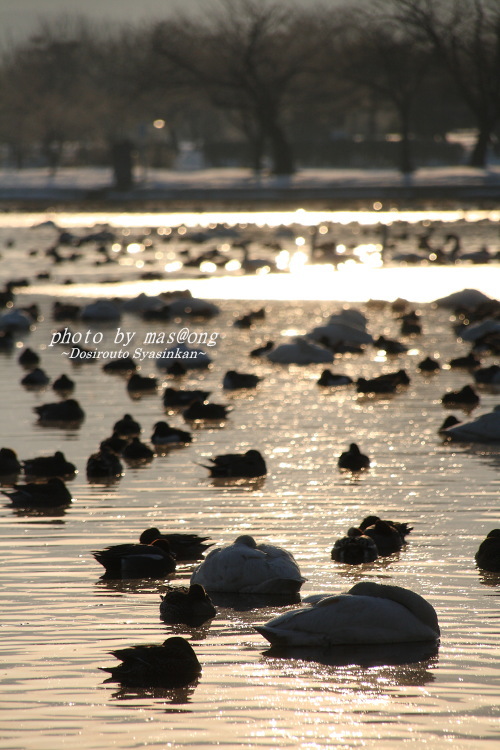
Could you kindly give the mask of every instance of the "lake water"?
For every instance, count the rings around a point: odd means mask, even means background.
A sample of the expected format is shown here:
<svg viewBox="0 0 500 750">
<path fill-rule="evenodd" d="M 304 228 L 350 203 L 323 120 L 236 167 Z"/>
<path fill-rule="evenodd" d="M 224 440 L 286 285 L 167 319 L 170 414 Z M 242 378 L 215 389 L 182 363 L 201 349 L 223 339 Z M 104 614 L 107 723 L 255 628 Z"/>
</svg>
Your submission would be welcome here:
<svg viewBox="0 0 500 750">
<path fill-rule="evenodd" d="M 1 214 L 2 279 L 25 277 L 37 283 L 18 292 L 17 305 L 39 302 L 43 318 L 11 354 L 0 354 L 1 444 L 15 449 L 21 460 L 61 450 L 80 472 L 69 484 L 75 501 L 67 509 L 45 514 L 13 510 L 6 499 L 0 510 L 3 603 L 0 612 L 2 667 L 1 749 L 16 750 L 195 747 L 302 748 L 482 748 L 500 743 L 499 576 L 478 572 L 473 559 L 480 541 L 499 524 L 500 454 L 499 445 L 444 444 L 436 432 L 446 415 L 440 396 L 473 381 L 470 372 L 444 367 L 432 378 L 418 373 L 416 364 L 429 354 L 444 364 L 470 349 L 453 335 L 451 314 L 427 303 L 449 292 L 472 286 L 498 298 L 500 291 L 499 264 L 403 267 L 390 261 L 384 265 L 298 266 L 288 273 L 259 276 L 176 270 L 163 280 L 141 281 L 139 274 L 176 261 L 177 245 L 163 243 L 155 228 L 209 225 L 222 217 L 34 215 Z M 245 532 L 293 551 L 306 580 L 301 593 L 342 592 L 361 579 L 396 584 L 421 593 L 437 610 L 442 634 L 439 649 L 405 665 L 382 659 L 370 666 L 353 663 L 327 664 L 305 658 L 282 659 L 266 653 L 267 643 L 253 628 L 287 608 L 219 607 L 216 618 L 202 629 L 165 626 L 158 616 L 162 581 L 104 581 L 91 550 L 137 539 L 141 530 L 154 525 L 165 531 L 188 531 L 210 536 L 218 546 Z M 193 443 L 138 468 L 126 466 L 124 476 L 111 486 L 86 482 L 85 461 L 124 413 L 129 411 L 143 426 L 142 440 L 148 441 L 155 422 L 166 417 L 173 425 L 187 428 L 179 413 L 165 415 L 160 393 L 131 400 L 122 378 L 104 374 L 100 360 L 77 365 L 49 342 L 56 327 L 51 312 L 56 296 L 82 302 L 93 296 L 127 296 L 188 287 L 195 295 L 218 300 L 220 314 L 206 322 L 147 323 L 128 312 L 115 324 L 68 324 L 75 331 L 104 334 L 98 349 L 114 350 L 117 325 L 142 343 L 148 331 L 178 331 L 219 333 L 211 370 L 176 379 L 164 377 L 161 384 L 212 390 L 211 400 L 234 407 L 225 424 L 195 429 Z M 411 384 L 390 398 L 359 397 L 354 388 L 320 389 L 315 383 L 324 366 L 280 366 L 248 357 L 250 350 L 265 341 L 305 333 L 347 303 L 367 314 L 370 333 L 399 337 L 399 323 L 389 305 L 372 307 L 367 300 L 409 298 L 422 315 L 423 334 L 405 340 L 409 352 L 388 358 L 370 346 L 364 353 L 338 356 L 332 369 L 356 378 L 406 368 Z M 189 638 L 204 669 L 197 685 L 181 691 L 130 690 L 103 683 L 110 650 L 142 643 L 160 643 L 174 631 Z M 402 552 L 363 567 L 343 566 L 330 560 L 332 543 L 366 515 L 371 514 L 411 523 L 414 528 Z M 75 396 L 86 411 L 85 422 L 76 430 L 37 426 L 33 406 L 57 400 L 52 390 L 25 391 L 17 355 L 25 345 L 38 350 L 51 380 L 65 372 L 76 382 Z M 95 245 L 86 245 L 81 260 L 54 264 L 46 252 L 56 236 L 52 227 L 29 228 L 49 217 L 80 235 L 97 221 L 153 241 L 105 266 Z M 436 242 L 450 231 L 459 232 L 473 250 L 485 245 L 498 252 L 498 216 L 458 215 L 418 216 L 390 217 L 399 249 L 414 250 L 415 230 L 437 221 Z M 292 254 L 307 227 L 332 220 L 337 239 L 352 247 L 376 242 L 380 214 L 357 214 L 348 220 L 305 213 L 277 218 L 274 226 L 295 226 L 282 240 Z M 201 465 L 212 455 L 258 448 L 265 456 L 269 473 L 263 481 L 216 485 Z M 338 472 L 337 457 L 354 440 L 372 458 L 371 470 L 355 478 Z M 223 392 L 222 376 L 229 369 L 256 373 L 264 379 L 254 391 Z M 267 317 L 248 330 L 233 326 L 235 318 L 262 305 Z M 243 223 L 246 231 L 262 231 L 263 217 L 223 217 L 228 224 Z M 482 389 L 477 415 L 500 402 L 499 394 Z M 186 584 L 195 564 L 180 563 L 171 581 Z M 141 374 L 158 374 L 152 361 L 142 365 Z M 486 355 L 484 367 L 499 360 Z M 34 278 L 49 270 L 47 281 Z"/>
</svg>

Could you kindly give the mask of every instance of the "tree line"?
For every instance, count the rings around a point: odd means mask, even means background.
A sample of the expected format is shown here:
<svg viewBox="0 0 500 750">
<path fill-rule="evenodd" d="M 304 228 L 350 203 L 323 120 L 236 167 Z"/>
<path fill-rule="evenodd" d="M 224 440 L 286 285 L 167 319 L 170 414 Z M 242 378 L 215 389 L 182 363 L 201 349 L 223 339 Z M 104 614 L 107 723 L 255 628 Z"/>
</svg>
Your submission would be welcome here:
<svg viewBox="0 0 500 750">
<path fill-rule="evenodd" d="M 372 159 L 387 140 L 394 140 L 393 157 L 402 173 L 413 172 L 419 143 L 446 143 L 446 134 L 457 129 L 476 133 L 469 164 L 476 167 L 486 166 L 490 149 L 496 145 L 500 116 L 500 3 L 496 0 L 380 0 L 315 5 L 283 0 L 208 0 L 201 15 L 173 14 L 155 22 L 107 27 L 73 17 L 41 22 L 35 36 L 4 49 L 0 58 L 0 143 L 11 162 L 22 167 L 34 152 L 56 170 L 66 149 L 73 149 L 75 163 L 114 163 L 117 186 L 126 187 L 130 180 L 132 151 L 147 148 L 146 162 L 167 165 L 182 141 L 190 141 L 233 156 L 235 163 L 284 175 L 293 173 L 298 163 L 319 166 L 341 160 L 342 150 L 359 151 L 373 143 Z"/>
</svg>

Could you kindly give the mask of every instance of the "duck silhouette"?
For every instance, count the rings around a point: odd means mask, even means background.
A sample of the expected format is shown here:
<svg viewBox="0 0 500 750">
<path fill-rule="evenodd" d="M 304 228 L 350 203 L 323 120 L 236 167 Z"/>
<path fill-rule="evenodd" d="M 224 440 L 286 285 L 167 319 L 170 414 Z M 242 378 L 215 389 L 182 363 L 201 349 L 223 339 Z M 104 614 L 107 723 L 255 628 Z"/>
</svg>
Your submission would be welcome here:
<svg viewBox="0 0 500 750">
<path fill-rule="evenodd" d="M 312 597 L 312 605 L 288 612 L 255 629 L 274 646 L 311 646 L 327 648 L 331 646 L 343 644 L 373 644 L 410 643 L 416 641 L 434 641 L 439 638 L 440 632 L 436 613 L 431 604 L 415 592 L 399 587 L 378 584 L 374 582 L 361 582 L 352 587 L 347 593 L 321 597 Z"/>
<path fill-rule="evenodd" d="M 213 546 L 213 543 L 205 544 L 210 537 L 202 537 L 196 534 L 186 533 L 162 533 L 156 526 L 145 530 L 140 534 L 139 541 L 142 544 L 150 544 L 157 539 L 165 539 L 169 544 L 172 552 L 178 561 L 185 560 L 195 560 L 200 558 L 206 550 Z"/>
<path fill-rule="evenodd" d="M 105 569 L 104 578 L 161 578 L 175 572 L 176 563 L 169 544 L 165 539 L 156 539 L 150 544 L 140 544 L 128 543 L 110 546 L 100 551 L 93 551 L 93 556 Z"/>
<path fill-rule="evenodd" d="M 99 451 L 90 455 L 87 461 L 86 468 L 86 472 L 88 480 L 99 479 L 114 479 L 123 476 L 123 465 L 116 454 L 103 445 Z"/>
<path fill-rule="evenodd" d="M 229 412 L 232 410 L 230 406 L 214 403 L 209 403 L 198 401 L 193 401 L 187 409 L 183 411 L 183 416 L 186 421 L 198 421 L 225 420 Z"/>
<path fill-rule="evenodd" d="M 57 393 L 62 395 L 66 395 L 73 392 L 75 388 L 75 382 L 65 374 L 63 374 L 52 383 L 52 389 Z"/>
<path fill-rule="evenodd" d="M 66 422 L 77 423 L 81 423 L 85 417 L 85 413 L 78 402 L 73 399 L 68 399 L 60 402 L 44 404 L 33 408 L 36 414 L 37 412 L 40 424 L 47 423 L 62 423 Z"/>
<path fill-rule="evenodd" d="M 243 454 L 225 454 L 216 456 L 208 460 L 213 464 L 210 466 L 200 464 L 210 471 L 211 476 L 217 478 L 252 478 L 266 475 L 267 471 L 266 463 L 260 452 L 256 450 L 252 449 Z"/>
<path fill-rule="evenodd" d="M 16 452 L 10 448 L 2 447 L 0 450 L 0 476 L 9 476 L 18 474 L 21 472 L 22 466 L 18 459 Z"/>
<path fill-rule="evenodd" d="M 481 543 L 475 555 L 475 560 L 478 567 L 483 570 L 491 572 L 500 572 L 500 529 L 492 529 Z"/>
<path fill-rule="evenodd" d="M 331 558 L 335 561 L 352 565 L 356 565 L 368 563 L 375 561 L 379 556 L 377 547 L 374 541 L 371 537 L 360 533 L 359 535 L 348 535 L 336 541 L 331 551 Z"/>
<path fill-rule="evenodd" d="M 164 622 L 171 624 L 185 624 L 191 627 L 198 627 L 208 620 L 212 619 L 216 614 L 216 610 L 210 598 L 201 584 L 193 584 L 188 587 L 183 586 L 177 587 L 168 587 L 166 592 L 161 601 L 160 606 L 160 615 Z"/>
<path fill-rule="evenodd" d="M 142 430 L 140 424 L 134 420 L 130 414 L 126 413 L 121 420 L 119 420 L 115 423 L 112 430 L 122 437 L 132 437 L 139 436 Z"/>
<path fill-rule="evenodd" d="M 203 391 L 198 389 L 192 390 L 184 390 L 167 387 L 163 394 L 163 403 L 165 407 L 179 407 L 188 406 L 197 401 L 205 402 L 212 393 L 209 391 Z"/>
<path fill-rule="evenodd" d="M 211 550 L 203 562 L 192 574 L 190 584 L 199 583 L 209 592 L 288 595 L 298 592 L 305 581 L 292 554 L 280 547 L 267 544 L 258 545 L 253 537 L 249 535 L 238 536 L 233 544 Z"/>
<path fill-rule="evenodd" d="M 67 461 L 62 451 L 56 451 L 52 456 L 42 456 L 31 459 L 27 459 L 23 461 L 24 472 L 26 476 L 47 477 L 57 477 L 64 478 L 73 477 L 76 473 L 76 466 L 72 463 Z"/>
<path fill-rule="evenodd" d="M 192 436 L 189 432 L 176 428 L 172 427 L 165 421 L 159 421 L 154 424 L 154 430 L 151 437 L 151 443 L 156 447 L 169 446 L 183 444 L 187 444 L 192 442 Z"/>
<path fill-rule="evenodd" d="M 52 477 L 45 483 L 39 483 L 15 484 L 12 491 L 0 490 L 0 492 L 8 497 L 13 505 L 17 507 L 24 507 L 37 508 L 50 507 L 54 508 L 69 505 L 72 501 L 72 497 L 64 482 L 59 477 Z"/>
<path fill-rule="evenodd" d="M 319 379 L 316 381 L 318 386 L 332 387 L 336 387 L 346 385 L 353 383 L 353 379 L 346 375 L 338 374 L 334 374 L 330 369 L 324 369 Z"/>
<path fill-rule="evenodd" d="M 190 643 L 182 637 L 175 636 L 168 638 L 162 645 L 146 644 L 112 651 L 109 653 L 118 659 L 123 663 L 117 666 L 100 669 L 112 675 L 104 682 L 117 682 L 128 687 L 152 687 L 175 688 L 182 687 L 195 681 L 201 673 L 201 666 Z"/>
<path fill-rule="evenodd" d="M 341 454 L 338 460 L 338 465 L 339 469 L 353 472 L 357 472 L 368 469 L 370 466 L 370 459 L 366 455 L 361 453 L 360 449 L 356 443 L 351 443 L 348 450 Z"/>
<path fill-rule="evenodd" d="M 122 455 L 123 458 L 128 461 L 151 461 L 155 455 L 153 450 L 138 438 L 140 437 L 134 436 L 127 445 L 123 448 Z"/>
<path fill-rule="evenodd" d="M 262 378 L 254 374 L 248 373 L 241 373 L 234 370 L 229 370 L 224 374 L 222 387 L 227 390 L 235 390 L 239 389 L 252 388 L 256 387 Z"/>
</svg>

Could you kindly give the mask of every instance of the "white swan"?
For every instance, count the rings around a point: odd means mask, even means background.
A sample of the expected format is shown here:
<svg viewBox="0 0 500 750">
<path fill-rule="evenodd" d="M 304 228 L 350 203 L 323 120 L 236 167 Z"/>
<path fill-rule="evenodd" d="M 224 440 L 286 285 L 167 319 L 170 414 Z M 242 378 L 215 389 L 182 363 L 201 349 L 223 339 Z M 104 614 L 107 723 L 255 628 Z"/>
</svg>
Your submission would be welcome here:
<svg viewBox="0 0 500 750">
<path fill-rule="evenodd" d="M 312 605 L 288 612 L 255 629 L 273 645 L 286 646 L 312 646 L 325 648 L 336 645 L 399 643 L 436 640 L 440 633 L 436 612 L 430 603 L 414 592 L 400 587 L 378 584 L 374 582 L 361 582 L 352 587 L 347 593 L 323 597 L 311 597 Z"/>
<path fill-rule="evenodd" d="M 237 538 L 233 544 L 212 550 L 192 575 L 190 584 L 199 583 L 209 592 L 277 594 L 287 595 L 298 592 L 304 580 L 293 555 L 282 548 L 267 544 L 257 545 L 253 537 L 249 535 L 242 535 Z"/>
<path fill-rule="evenodd" d="M 482 415 L 473 420 L 466 422 L 461 422 L 442 430 L 440 434 L 444 437 L 457 441 L 470 442 L 487 442 L 500 441 L 500 408 L 498 405 L 493 411 Z"/>
<path fill-rule="evenodd" d="M 336 315 L 332 315 L 329 319 L 326 325 L 315 327 L 312 331 L 308 333 L 309 337 L 317 341 L 328 341 L 329 346 L 334 346 L 341 342 L 352 344 L 369 344 L 373 343 L 373 339 L 366 329 L 367 321 L 364 315 L 355 309 L 347 309 Z"/>
<path fill-rule="evenodd" d="M 277 347 L 265 355 L 268 360 L 275 363 L 286 364 L 303 364 L 305 365 L 315 363 L 332 363 L 334 359 L 333 353 L 322 347 L 315 344 L 310 343 L 303 338 L 297 337 L 290 343 L 281 344 Z"/>
</svg>

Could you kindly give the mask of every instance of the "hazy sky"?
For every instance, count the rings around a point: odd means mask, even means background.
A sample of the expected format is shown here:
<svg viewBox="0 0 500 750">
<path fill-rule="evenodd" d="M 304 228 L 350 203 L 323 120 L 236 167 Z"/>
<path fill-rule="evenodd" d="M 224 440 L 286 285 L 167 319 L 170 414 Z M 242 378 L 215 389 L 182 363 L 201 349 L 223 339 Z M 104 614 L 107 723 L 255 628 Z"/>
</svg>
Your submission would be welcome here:
<svg viewBox="0 0 500 750">
<path fill-rule="evenodd" d="M 48 16 L 52 17 L 60 15 L 79 16 L 87 16 L 91 18 L 134 23 L 143 20 L 159 18 L 169 14 L 173 9 L 202 9 L 210 0 L 0 0 L 0 41 L 4 42 L 10 38 L 16 40 L 29 35 L 37 26 L 38 20 L 42 17 Z"/>
</svg>

